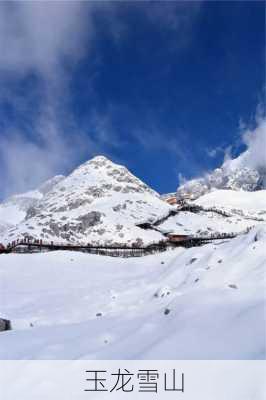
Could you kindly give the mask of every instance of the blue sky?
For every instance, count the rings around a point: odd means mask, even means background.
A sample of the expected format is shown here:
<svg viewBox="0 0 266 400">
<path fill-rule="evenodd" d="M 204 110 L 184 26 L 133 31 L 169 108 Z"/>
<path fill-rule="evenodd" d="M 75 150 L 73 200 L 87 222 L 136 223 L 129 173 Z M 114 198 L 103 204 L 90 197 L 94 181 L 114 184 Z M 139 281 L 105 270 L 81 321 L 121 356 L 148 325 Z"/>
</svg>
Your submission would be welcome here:
<svg viewBox="0 0 266 400">
<path fill-rule="evenodd" d="M 225 155 L 230 151 L 233 157 L 243 150 L 241 137 L 244 127 L 252 125 L 259 106 L 263 103 L 265 92 L 265 5 L 263 1 L 193 2 L 137 1 L 101 2 L 23 3 L 0 3 L 0 175 L 1 181 L 0 198 L 14 192 L 29 189 L 49 177 L 61 173 L 65 174 L 80 163 L 97 154 L 104 154 L 114 160 L 124 164 L 135 174 L 160 192 L 175 191 L 180 176 L 187 179 L 200 175 L 221 164 Z"/>
</svg>

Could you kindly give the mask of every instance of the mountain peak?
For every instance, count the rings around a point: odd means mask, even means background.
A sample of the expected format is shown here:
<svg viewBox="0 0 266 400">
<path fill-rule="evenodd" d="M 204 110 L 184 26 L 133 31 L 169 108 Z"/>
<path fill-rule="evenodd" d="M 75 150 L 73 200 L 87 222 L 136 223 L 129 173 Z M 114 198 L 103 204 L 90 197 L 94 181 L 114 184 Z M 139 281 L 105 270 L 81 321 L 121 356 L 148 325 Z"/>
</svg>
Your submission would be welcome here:
<svg viewBox="0 0 266 400">
<path fill-rule="evenodd" d="M 87 162 L 113 162 L 105 156 L 103 155 L 96 155 L 98 156 L 95 156 L 91 159 Z"/>
<path fill-rule="evenodd" d="M 160 199 L 159 195 L 143 182 L 135 176 L 125 167 L 114 163 L 104 156 L 95 157 L 76 168 L 72 173 L 53 186 L 51 190 L 45 193 L 42 199 L 28 209 L 25 219 L 10 232 L 7 233 L 9 239 L 12 237 L 16 238 L 21 235 L 46 240 L 64 240 L 68 242 L 79 242 L 99 244 L 146 242 L 150 243 L 156 235 L 158 240 L 162 239 L 162 235 L 158 233 L 149 234 L 136 226 L 144 221 L 164 217 L 169 211 L 169 206 Z"/>
<path fill-rule="evenodd" d="M 75 168 L 71 175 L 73 174 L 82 173 L 87 174 L 87 170 L 91 173 L 95 173 L 94 172 L 99 169 L 105 170 L 106 169 L 118 168 L 122 168 L 126 169 L 126 167 L 117 164 L 103 155 L 98 155 L 88 160 L 82 164 Z"/>
<path fill-rule="evenodd" d="M 94 165 L 99 166 L 114 165 L 112 166 L 118 165 L 111 160 L 105 156 L 103 155 L 97 155 L 85 162 L 85 163 L 80 165 L 81 168 L 82 166 L 83 165 Z"/>
</svg>

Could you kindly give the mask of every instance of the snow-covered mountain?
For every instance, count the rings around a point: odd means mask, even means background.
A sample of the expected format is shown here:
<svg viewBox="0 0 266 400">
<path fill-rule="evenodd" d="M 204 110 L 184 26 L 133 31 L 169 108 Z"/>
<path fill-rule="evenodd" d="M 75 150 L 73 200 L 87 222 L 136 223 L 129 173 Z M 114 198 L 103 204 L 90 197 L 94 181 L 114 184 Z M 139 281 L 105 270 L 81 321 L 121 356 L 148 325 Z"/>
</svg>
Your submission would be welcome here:
<svg viewBox="0 0 266 400">
<path fill-rule="evenodd" d="M 41 200 L 45 194 L 49 191 L 58 183 L 65 178 L 61 174 L 50 179 L 43 183 L 40 187 L 35 190 L 29 191 L 25 193 L 21 194 L 17 194 L 10 197 L 1 204 L 0 205 L 0 221 L 6 222 L 8 224 L 12 224 L 14 225 L 20 223 L 25 217 L 29 208 L 37 204 L 39 200 Z"/>
<path fill-rule="evenodd" d="M 35 190 L 32 190 L 22 194 L 17 194 L 10 197 L 0 204 L 0 235 L 4 233 L 4 232 L 18 224 L 24 220 L 29 209 L 29 208 L 34 206 L 42 199 L 45 194 L 64 178 L 61 174 L 50 179 L 43 183 L 40 187 Z"/>
<path fill-rule="evenodd" d="M 225 161 L 222 166 L 200 178 L 191 180 L 186 182 L 177 189 L 177 195 L 178 199 L 188 198 L 192 199 L 196 199 L 214 189 L 226 189 L 235 190 L 254 191 L 266 189 L 266 159 L 264 164 L 254 165 L 250 163 L 250 157 L 249 150 L 248 150 L 235 159 Z"/>
<path fill-rule="evenodd" d="M 7 232 L 2 241 L 6 242 L 19 237 L 27 236 L 40 239 L 72 242 L 77 243 L 107 244 L 122 243 L 149 243 L 163 239 L 162 235 L 155 231 L 146 231 L 135 226 L 143 222 L 152 222 L 163 217 L 169 213 L 170 206 L 160 199 L 158 194 L 133 175 L 124 167 L 116 164 L 102 156 L 98 156 L 76 168 L 68 177 L 59 180 L 55 185 L 44 185 L 40 189 L 42 196 L 38 201 L 34 199 L 24 214 L 25 219 Z"/>
<path fill-rule="evenodd" d="M 27 236 L 33 238 L 59 242 L 108 245 L 112 244 L 129 244 L 136 243 L 145 245 L 165 239 L 165 232 L 171 232 L 181 234 L 203 235 L 228 232 L 238 233 L 258 223 L 266 222 L 266 191 L 262 190 L 253 192 L 229 190 L 206 190 L 207 194 L 200 196 L 196 202 L 202 208 L 196 212 L 178 210 L 178 214 L 165 218 L 176 208 L 167 204 L 164 197 L 159 195 L 145 184 L 133 175 L 124 167 L 116 164 L 102 156 L 98 156 L 78 167 L 68 177 L 58 176 L 46 182 L 36 190 L 22 195 L 17 195 L 12 197 L 0 207 L 0 211 L 6 219 L 0 225 L 1 242 L 7 243 L 13 240 Z M 142 223 L 151 223 L 161 221 L 154 230 L 144 230 L 137 226 Z M 205 192 L 197 189 L 197 197 Z"/>
</svg>

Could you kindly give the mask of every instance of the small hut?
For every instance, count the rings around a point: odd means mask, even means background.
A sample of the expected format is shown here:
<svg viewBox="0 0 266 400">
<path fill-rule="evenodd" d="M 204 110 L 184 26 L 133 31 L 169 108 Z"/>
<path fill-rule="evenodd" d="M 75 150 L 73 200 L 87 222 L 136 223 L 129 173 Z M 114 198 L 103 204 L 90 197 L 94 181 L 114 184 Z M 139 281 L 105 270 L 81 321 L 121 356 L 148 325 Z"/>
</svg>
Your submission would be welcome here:
<svg viewBox="0 0 266 400">
<path fill-rule="evenodd" d="M 176 205 L 177 203 L 177 199 L 175 195 L 174 197 L 170 197 L 166 199 L 166 202 L 171 205 Z"/>
<path fill-rule="evenodd" d="M 171 233 L 167 235 L 167 237 L 170 243 L 171 242 L 176 243 L 185 241 L 190 239 L 190 236 L 189 235 L 185 235 Z"/>
</svg>

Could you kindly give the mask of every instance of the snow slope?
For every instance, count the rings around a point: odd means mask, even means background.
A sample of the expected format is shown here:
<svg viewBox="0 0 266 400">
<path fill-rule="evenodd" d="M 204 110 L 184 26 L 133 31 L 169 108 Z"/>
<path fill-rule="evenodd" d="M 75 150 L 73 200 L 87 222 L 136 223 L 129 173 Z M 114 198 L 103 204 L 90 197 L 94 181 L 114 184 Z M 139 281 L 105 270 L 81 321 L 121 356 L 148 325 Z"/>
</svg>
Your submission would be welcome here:
<svg viewBox="0 0 266 400">
<path fill-rule="evenodd" d="M 233 215 L 232 217 L 224 217 L 214 212 L 208 212 L 200 211 L 199 213 L 195 213 L 184 211 L 185 212 L 180 212 L 176 215 L 169 218 L 162 224 L 159 227 L 162 231 L 180 234 L 199 235 L 207 236 L 211 234 L 220 233 L 240 233 L 251 227 L 255 224 L 262 224 L 263 222 L 254 221 L 253 219 L 247 219 L 237 215 Z M 266 214 L 265 216 L 265 222 L 266 220 Z"/>
<path fill-rule="evenodd" d="M 28 209 L 33 206 L 37 204 L 39 200 L 41 200 L 46 193 L 53 188 L 53 186 L 59 182 L 65 177 L 59 175 L 48 180 L 41 185 L 38 189 L 26 192 L 26 193 L 14 195 L 7 199 L 2 203 L 0 203 L 0 223 L 7 224 L 7 226 L 19 224 L 21 222 L 25 219 Z"/>
<path fill-rule="evenodd" d="M 212 190 L 212 191 L 200 197 L 189 204 L 193 205 L 198 205 L 203 208 L 197 212 L 183 211 L 179 211 L 177 215 L 172 216 L 162 223 L 158 228 L 165 232 L 173 232 L 181 234 L 206 235 L 217 233 L 239 233 L 258 224 L 262 224 L 266 222 L 266 190 L 262 190 L 254 192 L 227 190 Z M 220 212 L 224 212 L 227 216 L 221 214 Z"/>
<path fill-rule="evenodd" d="M 266 217 L 266 190 L 262 190 L 253 192 L 249 192 L 228 190 L 215 190 L 205 195 L 200 197 L 195 203 L 206 207 L 214 206 L 225 209 L 229 211 L 236 209 L 252 214 L 263 215 Z"/>
<path fill-rule="evenodd" d="M 266 354 L 265 333 L 265 306 L 266 224 L 252 229 L 249 233 L 228 241 L 189 249 L 180 248 L 168 252 L 136 259 L 122 259 L 67 252 L 57 252 L 28 255 L 0 255 L 1 304 L 0 315 L 11 319 L 14 330 L 0 333 L 0 359 L 264 359 Z"/>
</svg>

